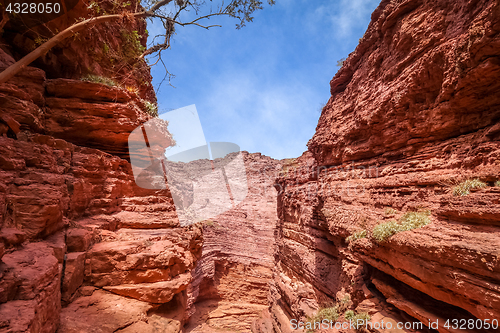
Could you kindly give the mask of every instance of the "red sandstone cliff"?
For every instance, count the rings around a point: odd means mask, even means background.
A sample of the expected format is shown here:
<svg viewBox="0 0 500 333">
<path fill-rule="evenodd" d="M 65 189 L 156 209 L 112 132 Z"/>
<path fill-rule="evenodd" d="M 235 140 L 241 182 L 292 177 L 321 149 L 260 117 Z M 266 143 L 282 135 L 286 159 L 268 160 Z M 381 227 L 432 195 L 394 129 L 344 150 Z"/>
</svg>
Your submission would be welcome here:
<svg viewBox="0 0 500 333">
<path fill-rule="evenodd" d="M 440 319 L 439 332 L 454 332 L 443 325 L 446 319 L 500 319 L 500 256 L 500 187 L 494 185 L 500 178 L 500 82 L 500 4 L 496 1 L 383 1 L 372 15 L 372 20 L 363 38 L 330 83 L 332 96 L 322 112 L 315 135 L 308 144 L 309 151 L 288 168 L 288 175 L 279 178 L 277 251 L 274 279 L 271 289 L 270 321 L 276 332 L 291 332 L 289 319 L 311 317 L 320 309 L 349 295 L 348 307 L 358 312 L 368 312 L 374 321 L 389 320 L 420 321 L 427 325 L 429 320 Z M 374 240 L 374 227 L 391 220 L 402 221 L 413 212 L 430 223 L 420 228 L 397 233 L 383 241 Z M 454 196 L 453 187 L 466 179 L 479 179 L 485 186 L 465 196 Z M 358 240 L 345 241 L 352 234 L 360 236 Z"/>
<path fill-rule="evenodd" d="M 113 67 L 83 51 L 79 42 L 69 41 L 0 87 L 0 116 L 0 185 L 0 332 L 205 332 L 237 331 L 270 332 L 291 332 L 290 319 L 306 319 L 334 302 L 360 313 L 367 312 L 375 322 L 444 320 L 449 318 L 498 319 L 500 304 L 499 255 L 500 237 L 500 187 L 493 185 L 500 179 L 499 106 L 500 6 L 497 1 L 382 1 L 362 41 L 331 82 L 332 96 L 324 109 L 308 152 L 295 161 L 286 161 L 274 189 L 270 188 L 282 163 L 257 154 L 244 154 L 250 194 L 242 204 L 201 226 L 179 227 L 170 193 L 137 188 L 133 180 L 126 145 L 129 132 L 149 119 L 142 98 L 154 99 L 149 88 L 139 88 L 139 96 L 128 90 L 74 80 L 87 72 L 85 67 L 66 67 L 74 57 L 98 74 L 106 74 Z M 11 24 L 1 40 L 12 47 L 0 51 L 0 67 L 4 67 L 26 52 L 36 36 L 19 32 Z M 392 221 L 401 221 L 411 211 L 426 215 L 429 225 L 398 233 L 381 242 L 374 239 L 375 226 Z M 119 43 L 121 26 L 106 26 L 102 39 L 90 39 L 92 32 L 83 38 L 90 44 Z M 453 187 L 465 179 L 478 179 L 486 185 L 464 196 L 453 196 Z M 147 72 L 125 81 L 127 85 L 150 79 Z M 76 6 L 74 16 L 85 16 L 85 10 Z M 143 25 L 125 28 L 142 34 Z M 51 28 L 65 25 L 63 17 Z M 454 332 L 440 325 L 439 332 Z M 347 243 L 347 236 L 360 235 Z"/>
<path fill-rule="evenodd" d="M 141 88 L 137 80 L 149 80 L 149 71 L 124 83 L 138 85 L 137 91 L 72 79 L 80 76 L 84 67 L 90 64 L 94 74 L 106 74 L 110 67 L 94 57 L 100 54 L 90 50 L 91 43 L 101 43 L 99 38 L 83 43 L 71 41 L 54 50 L 31 67 L 26 68 L 7 83 L 0 86 L 0 332 L 151 332 L 157 329 L 167 332 L 179 332 L 184 324 L 188 285 L 192 279 L 191 272 L 201 254 L 202 236 L 200 226 L 180 228 L 172 198 L 168 190 L 144 190 L 135 184 L 128 158 L 127 142 L 129 133 L 138 126 L 151 118 L 142 99 L 152 92 L 151 88 Z M 34 36 L 17 30 L 10 22 L 5 28 L 0 51 L 0 71 L 26 52 L 23 46 Z M 100 31 L 102 39 L 110 41 L 122 32 L 132 33 L 137 27 L 132 24 L 118 26 L 111 24 Z M 77 5 L 71 13 L 51 23 L 50 29 L 64 26 L 74 15 L 85 16 L 86 12 Z M 70 59 L 76 67 L 66 67 Z"/>
<path fill-rule="evenodd" d="M 268 306 L 269 283 L 272 277 L 274 246 L 274 232 L 276 228 L 276 199 L 277 193 L 273 186 L 277 174 L 281 166 L 281 162 L 260 154 L 250 154 L 243 152 L 248 184 L 248 194 L 243 202 L 225 213 L 204 223 L 203 232 L 204 241 L 202 255 L 193 274 L 193 282 L 189 290 L 191 319 L 187 328 L 189 332 L 198 332 L 203 333 L 228 331 L 241 332 L 250 332 L 253 323 Z"/>
<path fill-rule="evenodd" d="M 184 319 L 181 303 L 186 301 L 186 289 L 191 279 L 190 273 L 201 253 L 201 229 L 195 226 L 184 228 L 179 227 L 172 199 L 167 190 L 144 190 L 135 185 L 129 161 L 96 149 L 78 146 L 57 137 L 38 134 L 31 124 L 39 124 L 45 131 L 57 121 L 57 115 L 68 116 L 67 106 L 79 105 L 77 121 L 64 123 L 75 136 L 66 139 L 78 142 L 101 137 L 104 149 L 111 151 L 123 145 L 131 128 L 149 118 L 135 103 L 135 99 L 123 91 L 98 84 L 69 80 L 40 80 L 39 89 L 45 112 L 31 115 L 25 109 L 9 108 L 10 105 L 31 105 L 32 101 L 19 98 L 14 93 L 19 92 L 20 97 L 23 92 L 15 83 L 7 85 L 13 94 L 3 96 L 2 115 L 8 114 L 20 122 L 21 130 L 15 139 L 0 136 L 0 192 L 1 218 L 0 233 L 2 254 L 0 287 L 1 293 L 0 306 L 1 330 L 7 332 L 54 332 L 58 326 L 60 332 L 112 332 L 130 326 L 146 331 L 155 325 L 163 325 L 167 331 L 177 331 Z M 68 96 L 66 89 L 79 89 L 81 99 Z M 82 118 L 88 120 L 87 132 L 80 128 Z M 41 70 L 29 69 L 37 74 L 34 79 L 43 78 Z M 32 84 L 27 74 L 19 84 Z M 107 127 L 117 136 L 108 135 Z M 52 105 L 62 105 L 62 110 L 57 109 Z"/>
</svg>

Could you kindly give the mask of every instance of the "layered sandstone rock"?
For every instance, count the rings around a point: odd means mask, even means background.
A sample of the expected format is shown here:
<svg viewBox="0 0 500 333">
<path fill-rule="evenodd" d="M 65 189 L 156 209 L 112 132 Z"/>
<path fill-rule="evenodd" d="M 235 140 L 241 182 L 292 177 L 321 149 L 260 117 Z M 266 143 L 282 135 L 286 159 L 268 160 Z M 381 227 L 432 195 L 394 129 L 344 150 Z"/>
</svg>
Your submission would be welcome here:
<svg viewBox="0 0 500 333">
<path fill-rule="evenodd" d="M 7 83 L 0 85 L 0 112 L 11 117 L 20 124 L 21 131 L 27 131 L 42 134 L 47 134 L 55 138 L 62 139 L 79 146 L 98 149 L 123 158 L 128 158 L 128 136 L 130 132 L 152 117 L 146 113 L 145 102 L 136 95 L 122 88 L 106 86 L 102 84 L 65 79 L 46 80 L 44 71 L 29 66 Z M 172 141 L 164 143 L 170 145 Z"/>
<path fill-rule="evenodd" d="M 187 330 L 191 332 L 218 332 L 230 330 L 237 332 L 250 332 L 253 323 L 267 307 L 268 284 L 272 276 L 274 245 L 274 232 L 276 225 L 276 191 L 273 184 L 282 162 L 265 156 L 243 152 L 247 178 L 248 192 L 244 201 L 225 213 L 204 222 L 203 233 L 204 243 L 201 258 L 193 275 L 194 280 L 189 290 L 189 300 L 191 317 Z"/>
<path fill-rule="evenodd" d="M 0 332 L 116 332 L 152 332 L 159 328 L 172 333 L 181 330 L 186 317 L 187 288 L 192 279 L 191 272 L 201 254 L 202 230 L 196 226 L 181 228 L 176 217 L 173 201 L 168 190 L 145 190 L 135 184 L 130 162 L 115 155 L 126 156 L 128 132 L 150 118 L 143 110 L 142 101 L 125 90 L 77 80 L 46 80 L 43 71 L 29 67 L 11 82 L 0 86 L 1 116 L 9 116 L 21 126 L 11 135 L 0 136 L 0 316 Z M 71 95 L 79 90 L 82 95 Z"/>
<path fill-rule="evenodd" d="M 428 323 L 439 319 L 439 332 L 454 331 L 444 326 L 447 319 L 499 319 L 500 302 L 499 257 L 500 235 L 499 188 L 494 183 L 500 179 L 499 82 L 500 8 L 498 2 L 482 1 L 467 2 L 383 1 L 372 15 L 372 21 L 360 43 L 331 82 L 332 96 L 322 112 L 316 133 L 309 143 L 309 150 L 288 168 L 288 173 L 279 179 L 277 253 L 274 281 L 271 287 L 270 319 L 276 332 L 291 332 L 290 319 L 305 319 L 324 307 L 350 296 L 350 308 L 358 312 L 370 312 L 373 321 L 400 316 L 404 321 Z M 376 241 L 373 231 L 377 225 L 391 221 L 401 221 L 412 211 L 429 217 L 429 225 L 396 234 L 383 241 Z M 464 196 L 455 196 L 452 188 L 467 179 L 478 179 L 486 185 Z M 367 300 L 366 290 L 377 297 Z M 354 235 L 360 237 L 349 242 L 345 238 Z"/>
</svg>

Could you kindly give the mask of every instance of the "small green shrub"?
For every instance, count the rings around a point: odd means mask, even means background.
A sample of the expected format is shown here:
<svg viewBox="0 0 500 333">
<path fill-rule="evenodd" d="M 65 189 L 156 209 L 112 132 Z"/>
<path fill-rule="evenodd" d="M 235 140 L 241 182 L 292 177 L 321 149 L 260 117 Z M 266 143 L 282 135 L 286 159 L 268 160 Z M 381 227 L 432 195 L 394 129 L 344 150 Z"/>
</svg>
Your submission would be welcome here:
<svg viewBox="0 0 500 333">
<path fill-rule="evenodd" d="M 339 318 L 338 307 L 336 306 L 332 306 L 334 307 L 323 308 L 318 311 L 315 316 L 312 317 L 308 319 L 307 323 L 306 323 L 306 327 L 312 327 L 306 329 L 306 333 L 312 333 L 316 330 L 314 330 L 314 324 L 319 322 L 319 326 L 323 320 L 326 320 L 334 322 Z M 307 324 L 308 322 L 309 324 L 308 326 Z"/>
<path fill-rule="evenodd" d="M 367 232 L 366 230 L 363 230 L 356 232 L 346 238 L 346 242 L 349 243 L 353 241 L 355 241 L 359 239 L 365 238 L 367 236 Z"/>
<path fill-rule="evenodd" d="M 335 321 L 338 319 L 339 315 L 337 311 L 337 307 L 329 307 L 331 308 L 326 308 L 322 309 L 317 313 L 316 317 L 320 318 L 320 320 L 318 321 L 327 320 Z"/>
<path fill-rule="evenodd" d="M 425 211 L 417 212 L 408 212 L 403 215 L 400 219 L 400 221 L 404 231 L 410 230 L 422 227 L 430 223 L 430 221 L 429 217 L 432 213 L 428 210 L 423 210 Z"/>
<path fill-rule="evenodd" d="M 350 296 L 349 294 L 345 294 L 345 296 L 337 302 L 336 308 L 338 313 L 343 313 L 349 308 L 352 303 L 351 302 Z"/>
<path fill-rule="evenodd" d="M 122 42 L 122 49 L 123 57 L 125 61 L 130 61 L 140 56 L 147 49 L 141 43 L 142 36 L 138 34 L 138 31 L 129 31 L 125 29 L 120 30 L 120 35 Z"/>
<path fill-rule="evenodd" d="M 346 320 L 348 320 L 352 319 L 355 315 L 354 311 L 353 310 L 349 310 L 345 312 L 344 316 Z"/>
<path fill-rule="evenodd" d="M 108 86 L 113 87 L 118 86 L 118 85 L 113 79 L 104 77 L 102 76 L 91 74 L 89 74 L 81 78 L 81 81 L 97 83 L 104 84 Z"/>
<path fill-rule="evenodd" d="M 381 242 L 387 239 L 399 231 L 399 225 L 396 221 L 392 220 L 389 221 L 384 223 L 382 223 L 376 226 L 375 227 L 372 232 L 373 236 L 376 241 Z"/>
<path fill-rule="evenodd" d="M 371 320 L 371 316 L 367 313 L 363 312 L 364 313 L 359 313 L 355 315 L 351 318 L 350 319 L 356 326 L 356 330 L 359 330 L 365 326 L 367 322 Z M 359 320 L 359 325 L 358 323 Z"/>
<path fill-rule="evenodd" d="M 383 223 L 379 224 L 374 228 L 372 233 L 375 240 L 379 242 L 384 241 L 393 235 L 399 232 L 407 231 L 422 227 L 430 223 L 430 211 L 426 210 L 421 212 L 409 212 L 405 214 L 399 219 L 399 223 L 393 220 Z"/>
<path fill-rule="evenodd" d="M 500 187 L 500 180 L 499 180 L 494 183 L 495 187 Z"/>
<path fill-rule="evenodd" d="M 488 185 L 478 179 L 473 179 L 471 180 L 467 180 L 462 182 L 453 188 L 453 195 L 456 196 L 466 196 L 470 194 L 470 190 L 474 189 L 483 188 L 484 188 Z"/>
<path fill-rule="evenodd" d="M 344 317 L 346 321 L 350 321 L 356 326 L 356 330 L 358 331 L 362 329 L 371 318 L 369 314 L 364 312 L 356 314 L 355 315 L 355 311 L 349 310 L 345 312 Z M 358 320 L 359 322 L 360 320 L 359 325 L 358 324 Z"/>
<path fill-rule="evenodd" d="M 157 117 L 158 115 L 158 107 L 154 104 L 148 101 L 146 101 L 144 100 L 143 102 L 145 106 L 146 110 L 146 112 L 150 115 L 154 117 Z"/>
<path fill-rule="evenodd" d="M 397 214 L 397 210 L 396 210 L 392 208 L 385 208 L 384 213 L 387 216 L 389 216 Z"/>
</svg>

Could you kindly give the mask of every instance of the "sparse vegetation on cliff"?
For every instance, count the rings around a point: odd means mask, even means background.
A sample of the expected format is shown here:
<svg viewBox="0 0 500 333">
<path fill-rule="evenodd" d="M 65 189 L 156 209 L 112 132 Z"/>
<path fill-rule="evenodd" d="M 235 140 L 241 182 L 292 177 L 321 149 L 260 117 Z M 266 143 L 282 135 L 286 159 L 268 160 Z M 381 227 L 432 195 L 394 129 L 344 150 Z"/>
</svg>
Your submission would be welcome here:
<svg viewBox="0 0 500 333">
<path fill-rule="evenodd" d="M 351 299 L 349 294 L 345 294 L 342 299 L 338 299 L 336 304 L 332 304 L 319 309 L 317 313 L 312 317 L 308 317 L 306 325 L 306 333 L 311 333 L 315 332 L 319 324 L 324 320 L 336 322 L 340 316 L 340 315 L 344 313 L 344 317 L 349 311 L 346 311 L 352 304 Z"/>
<path fill-rule="evenodd" d="M 81 78 L 82 81 L 89 82 L 105 84 L 106 85 L 112 87 L 118 86 L 118 85 L 113 79 L 97 75 L 91 74 L 89 74 Z"/>
<path fill-rule="evenodd" d="M 125 89 L 129 92 L 133 94 L 138 96 L 139 94 L 139 89 L 136 87 L 130 86 L 126 86 Z"/>
<path fill-rule="evenodd" d="M 355 323 L 357 331 L 361 329 L 364 325 L 365 327 L 366 322 L 370 321 L 371 317 L 368 313 L 364 312 L 359 313 L 355 315 L 355 312 L 351 310 L 347 310 L 344 316 L 345 320 L 349 320 Z"/>
<path fill-rule="evenodd" d="M 372 233 L 375 240 L 380 242 L 385 240 L 387 239 L 396 233 L 399 232 L 400 225 L 395 221 L 394 220 L 390 220 L 390 221 L 383 223 L 382 223 L 378 225 L 374 228 Z"/>
<path fill-rule="evenodd" d="M 121 49 L 122 47 L 122 54 L 124 58 L 123 60 L 127 62 L 131 61 L 139 57 L 145 50 L 146 52 L 146 47 L 141 44 L 141 40 L 142 36 L 138 34 L 138 31 L 133 31 L 131 32 L 125 29 L 120 30 L 120 35 L 122 42 Z"/>
<path fill-rule="evenodd" d="M 405 214 L 399 219 L 399 223 L 393 220 L 379 224 L 374 228 L 372 233 L 373 237 L 376 241 L 381 242 L 386 240 L 393 235 L 400 232 L 407 231 L 422 227 L 430 223 L 430 219 L 429 216 L 431 215 L 430 211 L 426 210 L 421 212 L 409 212 Z"/>
<path fill-rule="evenodd" d="M 499 180 L 495 182 L 495 187 L 500 187 L 500 180 Z"/>
<path fill-rule="evenodd" d="M 338 306 L 332 306 L 334 307 L 329 307 L 323 308 L 318 311 L 315 316 L 308 318 L 308 319 L 307 323 L 310 324 L 305 326 L 308 327 L 312 327 L 306 330 L 306 333 L 311 333 L 315 332 L 315 322 L 317 326 L 318 325 L 324 320 L 335 322 L 339 317 L 340 316 L 338 312 Z"/>
<path fill-rule="evenodd" d="M 289 173 L 290 172 L 294 171 L 298 166 L 297 159 L 295 158 L 290 158 L 288 159 L 284 159 L 283 162 L 282 168 L 280 172 L 280 176 L 287 176 Z"/>
<path fill-rule="evenodd" d="M 396 210 L 392 208 L 385 208 L 384 213 L 387 216 L 391 216 L 397 214 L 397 210 Z"/>
<path fill-rule="evenodd" d="M 355 241 L 359 239 L 366 238 L 367 234 L 367 232 L 366 230 L 363 230 L 356 232 L 346 238 L 346 242 L 349 243 L 353 241 Z"/>
<path fill-rule="evenodd" d="M 146 108 L 147 113 L 152 116 L 155 117 L 159 116 L 158 115 L 158 109 L 157 105 L 154 104 L 148 101 L 146 101 L 144 100 L 143 102 Z"/>
<path fill-rule="evenodd" d="M 474 179 L 470 180 L 466 180 L 460 183 L 456 186 L 453 189 L 453 195 L 456 196 L 465 196 L 469 195 L 471 190 L 474 189 L 478 189 L 487 187 L 487 184 L 483 182 L 478 179 Z"/>
</svg>

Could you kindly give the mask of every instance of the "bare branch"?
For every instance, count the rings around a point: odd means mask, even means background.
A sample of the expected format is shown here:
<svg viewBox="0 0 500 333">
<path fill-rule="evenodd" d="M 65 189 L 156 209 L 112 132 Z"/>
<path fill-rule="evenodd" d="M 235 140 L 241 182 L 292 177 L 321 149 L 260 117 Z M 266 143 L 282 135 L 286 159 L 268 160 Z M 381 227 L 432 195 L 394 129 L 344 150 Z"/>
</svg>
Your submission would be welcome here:
<svg viewBox="0 0 500 333">
<path fill-rule="evenodd" d="M 8 12 L 3 12 L 2 19 L 0 22 L 0 30 L 2 30 L 5 25 L 6 25 L 9 20 L 7 13 Z"/>
<path fill-rule="evenodd" d="M 227 16 L 236 18 L 240 21 L 237 25 L 238 29 L 245 25 L 245 22 L 251 22 L 253 18 L 251 15 L 257 10 L 262 9 L 262 0 L 231 0 L 228 5 L 225 5 L 223 0 L 217 7 L 217 12 L 212 12 L 211 6 L 209 14 L 199 16 L 189 22 L 184 23 L 180 21 L 180 14 L 184 11 L 188 11 L 188 7 L 192 7 L 198 16 L 202 6 L 208 5 L 204 0 L 176 0 L 174 6 L 175 10 L 171 10 L 169 14 L 163 14 L 162 9 L 173 1 L 171 0 L 151 0 L 150 4 L 152 5 L 149 10 L 137 12 L 137 5 L 134 12 L 126 11 L 120 14 L 106 14 L 101 16 L 93 17 L 73 25 L 54 36 L 17 62 L 10 66 L 0 74 L 0 83 L 4 83 L 17 73 L 39 57 L 44 55 L 57 44 L 81 31 L 94 25 L 120 19 L 159 18 L 163 23 L 165 30 L 165 35 L 156 35 L 153 39 L 152 46 L 140 55 L 138 59 L 144 59 L 144 57 L 154 53 L 158 53 L 159 60 L 166 67 L 161 57 L 161 51 L 168 49 L 170 46 L 170 38 L 174 33 L 176 24 L 182 26 L 194 25 L 208 30 L 213 27 L 222 27 L 218 24 L 210 25 L 201 24 L 200 20 L 208 20 L 213 17 L 220 16 Z M 0 22 L 0 30 L 7 23 L 8 17 L 3 12 L 3 18 Z M 156 44 L 156 38 L 160 36 L 165 38 L 164 42 Z M 274 4 L 274 0 L 266 0 L 270 4 Z M 166 71 L 169 76 L 169 81 L 172 76 L 168 71 Z"/>
<path fill-rule="evenodd" d="M 39 57 L 44 55 L 53 47 L 67 38 L 72 36 L 77 32 L 82 30 L 92 25 L 112 21 L 120 18 L 124 16 L 120 14 L 113 15 L 109 15 L 91 18 L 71 26 L 50 39 L 9 67 L 0 73 L 0 83 L 4 83 L 17 73 Z M 132 15 L 137 18 L 148 16 L 147 13 L 141 12 Z"/>
<path fill-rule="evenodd" d="M 154 14 L 158 9 L 170 3 L 173 0 L 161 0 L 148 10 L 147 13 L 150 15 Z"/>
</svg>

